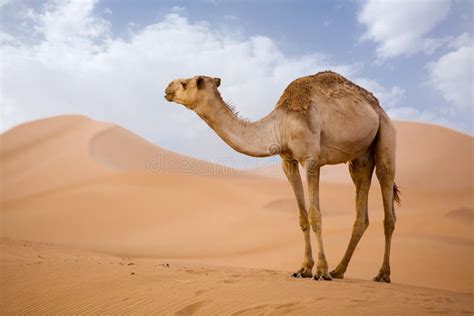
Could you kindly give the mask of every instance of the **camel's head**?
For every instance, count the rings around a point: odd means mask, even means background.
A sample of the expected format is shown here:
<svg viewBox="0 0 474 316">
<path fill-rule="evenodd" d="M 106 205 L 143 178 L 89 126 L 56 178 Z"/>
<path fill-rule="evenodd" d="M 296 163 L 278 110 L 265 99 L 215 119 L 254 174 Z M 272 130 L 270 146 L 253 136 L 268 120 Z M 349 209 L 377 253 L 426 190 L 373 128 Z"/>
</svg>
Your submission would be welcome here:
<svg viewBox="0 0 474 316">
<path fill-rule="evenodd" d="M 175 102 L 184 105 L 188 108 L 193 109 L 200 104 L 208 101 L 218 95 L 219 95 L 218 88 L 221 80 L 218 78 L 213 78 L 205 76 L 196 76 L 189 79 L 177 79 L 172 81 L 167 87 L 165 91 L 165 99 L 171 102 Z"/>
</svg>

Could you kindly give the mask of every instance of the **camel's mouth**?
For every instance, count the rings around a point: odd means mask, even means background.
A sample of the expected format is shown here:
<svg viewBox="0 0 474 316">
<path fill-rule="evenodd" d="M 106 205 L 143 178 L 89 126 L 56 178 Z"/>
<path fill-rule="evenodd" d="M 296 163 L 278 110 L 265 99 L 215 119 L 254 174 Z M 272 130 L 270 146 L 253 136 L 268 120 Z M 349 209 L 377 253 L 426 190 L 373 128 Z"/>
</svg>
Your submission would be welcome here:
<svg viewBox="0 0 474 316">
<path fill-rule="evenodd" d="M 167 101 L 172 101 L 174 96 L 174 93 L 166 93 L 164 97 Z"/>
</svg>

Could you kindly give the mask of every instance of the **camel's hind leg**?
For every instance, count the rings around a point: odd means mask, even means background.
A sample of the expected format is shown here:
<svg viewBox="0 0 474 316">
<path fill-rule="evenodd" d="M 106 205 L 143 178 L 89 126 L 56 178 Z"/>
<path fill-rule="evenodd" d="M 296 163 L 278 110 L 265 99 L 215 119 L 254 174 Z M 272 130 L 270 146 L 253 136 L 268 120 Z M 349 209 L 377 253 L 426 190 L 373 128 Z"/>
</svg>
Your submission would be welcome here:
<svg viewBox="0 0 474 316">
<path fill-rule="evenodd" d="M 392 235 L 395 228 L 395 223 L 396 219 L 394 207 L 394 200 L 398 200 L 398 191 L 394 181 L 396 168 L 395 163 L 396 139 L 396 130 L 384 112 L 381 118 L 379 131 L 375 149 L 376 174 L 379 180 L 383 199 L 384 215 L 385 249 L 383 263 L 378 275 L 374 279 L 374 281 L 385 282 L 390 283 L 390 254 Z"/>
<path fill-rule="evenodd" d="M 312 270 L 314 265 L 314 261 L 312 255 L 312 250 L 310 236 L 310 226 L 304 198 L 304 192 L 301 177 L 299 171 L 298 162 L 295 160 L 282 160 L 282 168 L 293 190 L 297 202 L 299 223 L 304 237 L 305 246 L 304 259 L 300 269 L 293 274 L 294 277 L 312 277 Z"/>
<path fill-rule="evenodd" d="M 345 253 L 341 261 L 336 268 L 336 269 L 330 272 L 330 276 L 337 278 L 343 278 L 348 265 L 355 249 L 364 232 L 365 232 L 369 224 L 368 211 L 368 196 L 375 162 L 373 152 L 369 151 L 361 157 L 351 161 L 349 168 L 352 179 L 356 187 L 356 218 L 353 227 L 351 238 Z"/>
</svg>

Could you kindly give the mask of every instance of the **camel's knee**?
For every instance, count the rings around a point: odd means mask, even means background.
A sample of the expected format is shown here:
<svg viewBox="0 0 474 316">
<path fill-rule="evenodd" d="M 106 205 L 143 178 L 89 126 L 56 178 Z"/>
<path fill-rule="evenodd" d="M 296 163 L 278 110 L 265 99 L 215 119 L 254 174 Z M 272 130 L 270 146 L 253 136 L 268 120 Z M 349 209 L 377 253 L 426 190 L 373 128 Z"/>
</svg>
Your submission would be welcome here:
<svg viewBox="0 0 474 316">
<path fill-rule="evenodd" d="M 380 183 L 391 183 L 394 181 L 395 173 L 395 168 L 392 164 L 388 163 L 377 163 L 375 172 L 377 177 L 378 178 Z"/>
<path fill-rule="evenodd" d="M 309 221 L 312 228 L 314 232 L 317 232 L 321 230 L 322 218 L 320 212 L 313 207 L 310 208 L 309 217 Z"/>
<path fill-rule="evenodd" d="M 369 225 L 369 221 L 368 217 L 364 218 L 357 218 L 355 222 L 354 221 L 353 229 L 354 233 L 359 235 L 361 236 L 367 229 Z"/>
<path fill-rule="evenodd" d="M 299 224 L 302 231 L 304 232 L 308 230 L 310 225 L 308 219 L 307 215 L 299 213 Z"/>
</svg>

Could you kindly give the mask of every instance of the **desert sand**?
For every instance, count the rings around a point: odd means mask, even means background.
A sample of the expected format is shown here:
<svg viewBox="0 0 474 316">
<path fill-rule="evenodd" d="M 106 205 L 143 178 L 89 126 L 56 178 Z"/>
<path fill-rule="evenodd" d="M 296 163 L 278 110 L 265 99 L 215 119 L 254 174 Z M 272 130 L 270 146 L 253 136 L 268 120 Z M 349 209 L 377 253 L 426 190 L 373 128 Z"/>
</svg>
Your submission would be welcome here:
<svg viewBox="0 0 474 316">
<path fill-rule="evenodd" d="M 0 135 L 1 201 L 1 261 L 0 310 L 4 314 L 136 313 L 189 314 L 339 314 L 346 313 L 381 314 L 474 313 L 474 222 L 473 137 L 442 127 L 418 123 L 398 122 L 397 183 L 402 189 L 402 206 L 397 211 L 398 219 L 392 247 L 392 284 L 381 284 L 370 281 L 378 272 L 383 256 L 383 212 L 378 183 L 374 176 L 369 203 L 370 226 L 356 250 L 344 280 L 325 282 L 290 278 L 289 274 L 298 268 L 303 257 L 303 239 L 297 222 L 296 207 L 290 187 L 275 166 L 245 171 L 235 170 L 175 153 L 159 147 L 118 126 L 72 115 L 49 118 L 23 124 Z M 334 267 L 341 258 L 349 240 L 354 216 L 354 190 L 345 165 L 323 167 L 321 198 L 324 242 L 330 267 Z"/>
</svg>

